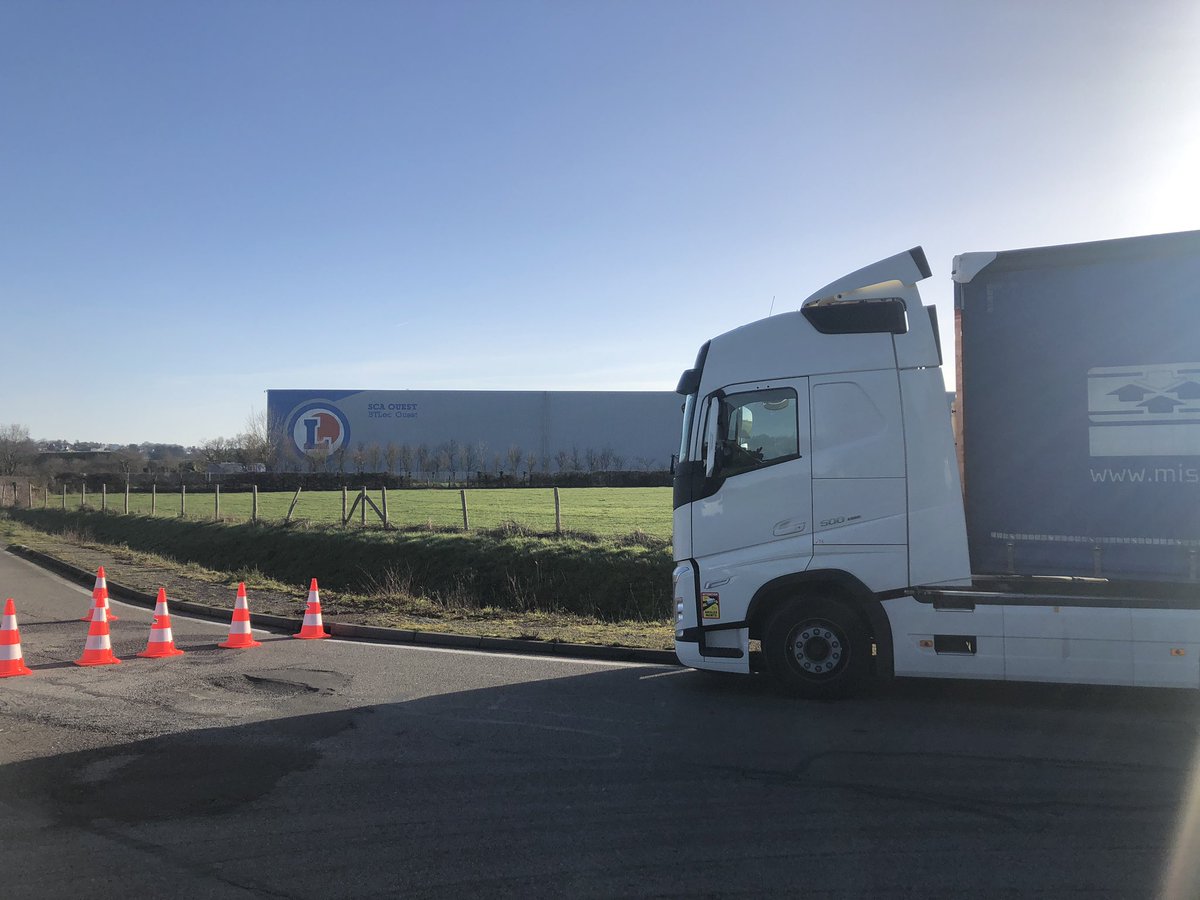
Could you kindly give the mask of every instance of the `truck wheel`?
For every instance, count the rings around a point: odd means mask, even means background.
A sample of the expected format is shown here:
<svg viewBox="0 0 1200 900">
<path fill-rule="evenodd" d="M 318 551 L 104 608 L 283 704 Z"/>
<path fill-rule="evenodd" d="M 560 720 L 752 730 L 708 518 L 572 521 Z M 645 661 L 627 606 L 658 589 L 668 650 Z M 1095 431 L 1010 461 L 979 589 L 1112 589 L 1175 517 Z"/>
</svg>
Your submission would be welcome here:
<svg viewBox="0 0 1200 900">
<path fill-rule="evenodd" d="M 824 597 L 813 597 L 786 605 L 775 614 L 766 627 L 762 641 L 764 658 L 772 674 L 792 692 L 811 698 L 830 698 L 847 696 L 860 686 L 870 672 L 870 638 L 857 615 L 843 604 Z"/>
</svg>

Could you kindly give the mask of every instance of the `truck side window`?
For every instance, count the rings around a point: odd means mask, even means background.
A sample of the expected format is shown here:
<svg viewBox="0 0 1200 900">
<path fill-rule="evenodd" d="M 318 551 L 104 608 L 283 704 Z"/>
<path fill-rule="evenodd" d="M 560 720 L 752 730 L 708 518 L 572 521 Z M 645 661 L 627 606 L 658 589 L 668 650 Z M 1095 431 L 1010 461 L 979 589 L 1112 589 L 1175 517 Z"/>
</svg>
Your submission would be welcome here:
<svg viewBox="0 0 1200 900">
<path fill-rule="evenodd" d="M 722 476 L 729 477 L 800 457 L 797 394 L 790 387 L 726 395 L 721 401 L 718 423 L 717 467 Z"/>
</svg>

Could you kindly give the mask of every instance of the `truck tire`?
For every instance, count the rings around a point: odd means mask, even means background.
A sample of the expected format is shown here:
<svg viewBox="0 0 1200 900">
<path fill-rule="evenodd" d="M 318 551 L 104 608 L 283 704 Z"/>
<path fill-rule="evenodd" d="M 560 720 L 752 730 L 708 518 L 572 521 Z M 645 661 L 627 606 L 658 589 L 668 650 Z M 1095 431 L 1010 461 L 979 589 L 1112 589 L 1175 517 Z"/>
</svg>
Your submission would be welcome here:
<svg viewBox="0 0 1200 900">
<path fill-rule="evenodd" d="M 848 696 L 863 685 L 870 672 L 870 639 L 861 619 L 843 604 L 824 596 L 813 596 L 786 604 L 770 619 L 762 638 L 763 655 L 769 669 L 776 679 L 790 691 L 806 698 L 824 699 Z"/>
</svg>

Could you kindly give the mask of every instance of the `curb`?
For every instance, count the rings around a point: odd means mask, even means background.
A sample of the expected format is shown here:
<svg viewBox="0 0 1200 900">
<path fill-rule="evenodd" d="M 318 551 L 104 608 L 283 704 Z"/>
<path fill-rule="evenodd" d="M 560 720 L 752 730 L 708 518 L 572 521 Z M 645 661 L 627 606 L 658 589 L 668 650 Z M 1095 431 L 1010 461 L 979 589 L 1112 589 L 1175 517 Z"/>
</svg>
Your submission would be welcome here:
<svg viewBox="0 0 1200 900">
<path fill-rule="evenodd" d="M 517 652 L 536 655 L 607 661 L 639 662 L 663 665 L 680 665 L 674 651 L 502 638 L 486 637 L 353 624 L 326 620 L 325 624 L 331 635 L 339 638 L 503 652 Z M 11 544 L 5 548 L 8 552 L 55 572 L 70 581 L 89 587 L 94 583 L 95 573 L 80 568 L 49 555 L 18 544 Z M 204 618 L 225 621 L 232 611 L 190 601 L 170 599 L 171 609 Z M 269 630 L 294 632 L 300 628 L 303 619 L 251 612 L 250 618 L 252 625 Z M 124 586 L 107 579 L 109 595 L 129 603 L 153 609 L 158 596 Z"/>
</svg>

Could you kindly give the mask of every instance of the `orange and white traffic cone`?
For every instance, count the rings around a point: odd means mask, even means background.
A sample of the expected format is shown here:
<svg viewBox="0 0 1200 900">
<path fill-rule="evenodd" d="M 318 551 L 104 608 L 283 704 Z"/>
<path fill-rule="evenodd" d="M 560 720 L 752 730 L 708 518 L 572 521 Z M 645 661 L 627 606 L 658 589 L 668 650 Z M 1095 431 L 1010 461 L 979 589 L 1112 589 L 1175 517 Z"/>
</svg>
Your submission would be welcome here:
<svg viewBox="0 0 1200 900">
<path fill-rule="evenodd" d="M 82 657 L 74 662 L 80 666 L 96 666 L 118 664 L 122 662 L 112 653 L 110 634 L 104 596 L 97 596 L 93 609 L 90 627 Z"/>
<path fill-rule="evenodd" d="M 92 605 L 89 609 L 88 614 L 83 617 L 80 621 L 92 621 L 96 598 L 102 596 L 103 598 L 103 604 L 107 614 L 108 621 L 117 621 L 119 617 L 112 613 L 109 601 L 104 568 L 101 565 L 98 569 L 92 596 Z"/>
<path fill-rule="evenodd" d="M 15 604 L 13 598 L 7 598 L 5 605 L 3 617 L 0 621 L 0 678 L 34 674 L 24 664 L 15 611 Z"/>
<path fill-rule="evenodd" d="M 159 587 L 153 621 L 147 646 L 145 650 L 136 655 L 142 658 L 161 658 L 182 655 L 185 652 L 175 647 L 173 640 L 173 635 L 168 610 L 165 588 Z"/>
<path fill-rule="evenodd" d="M 324 631 L 318 589 L 317 579 L 313 578 L 311 581 L 306 610 L 304 617 L 301 631 L 292 638 L 311 640 L 329 638 L 328 634 Z"/>
<path fill-rule="evenodd" d="M 239 583 L 235 605 L 232 616 L 229 636 L 226 642 L 220 643 L 218 647 L 229 649 L 235 649 L 261 646 L 260 642 L 255 641 L 252 636 L 247 596 L 244 583 Z"/>
</svg>

